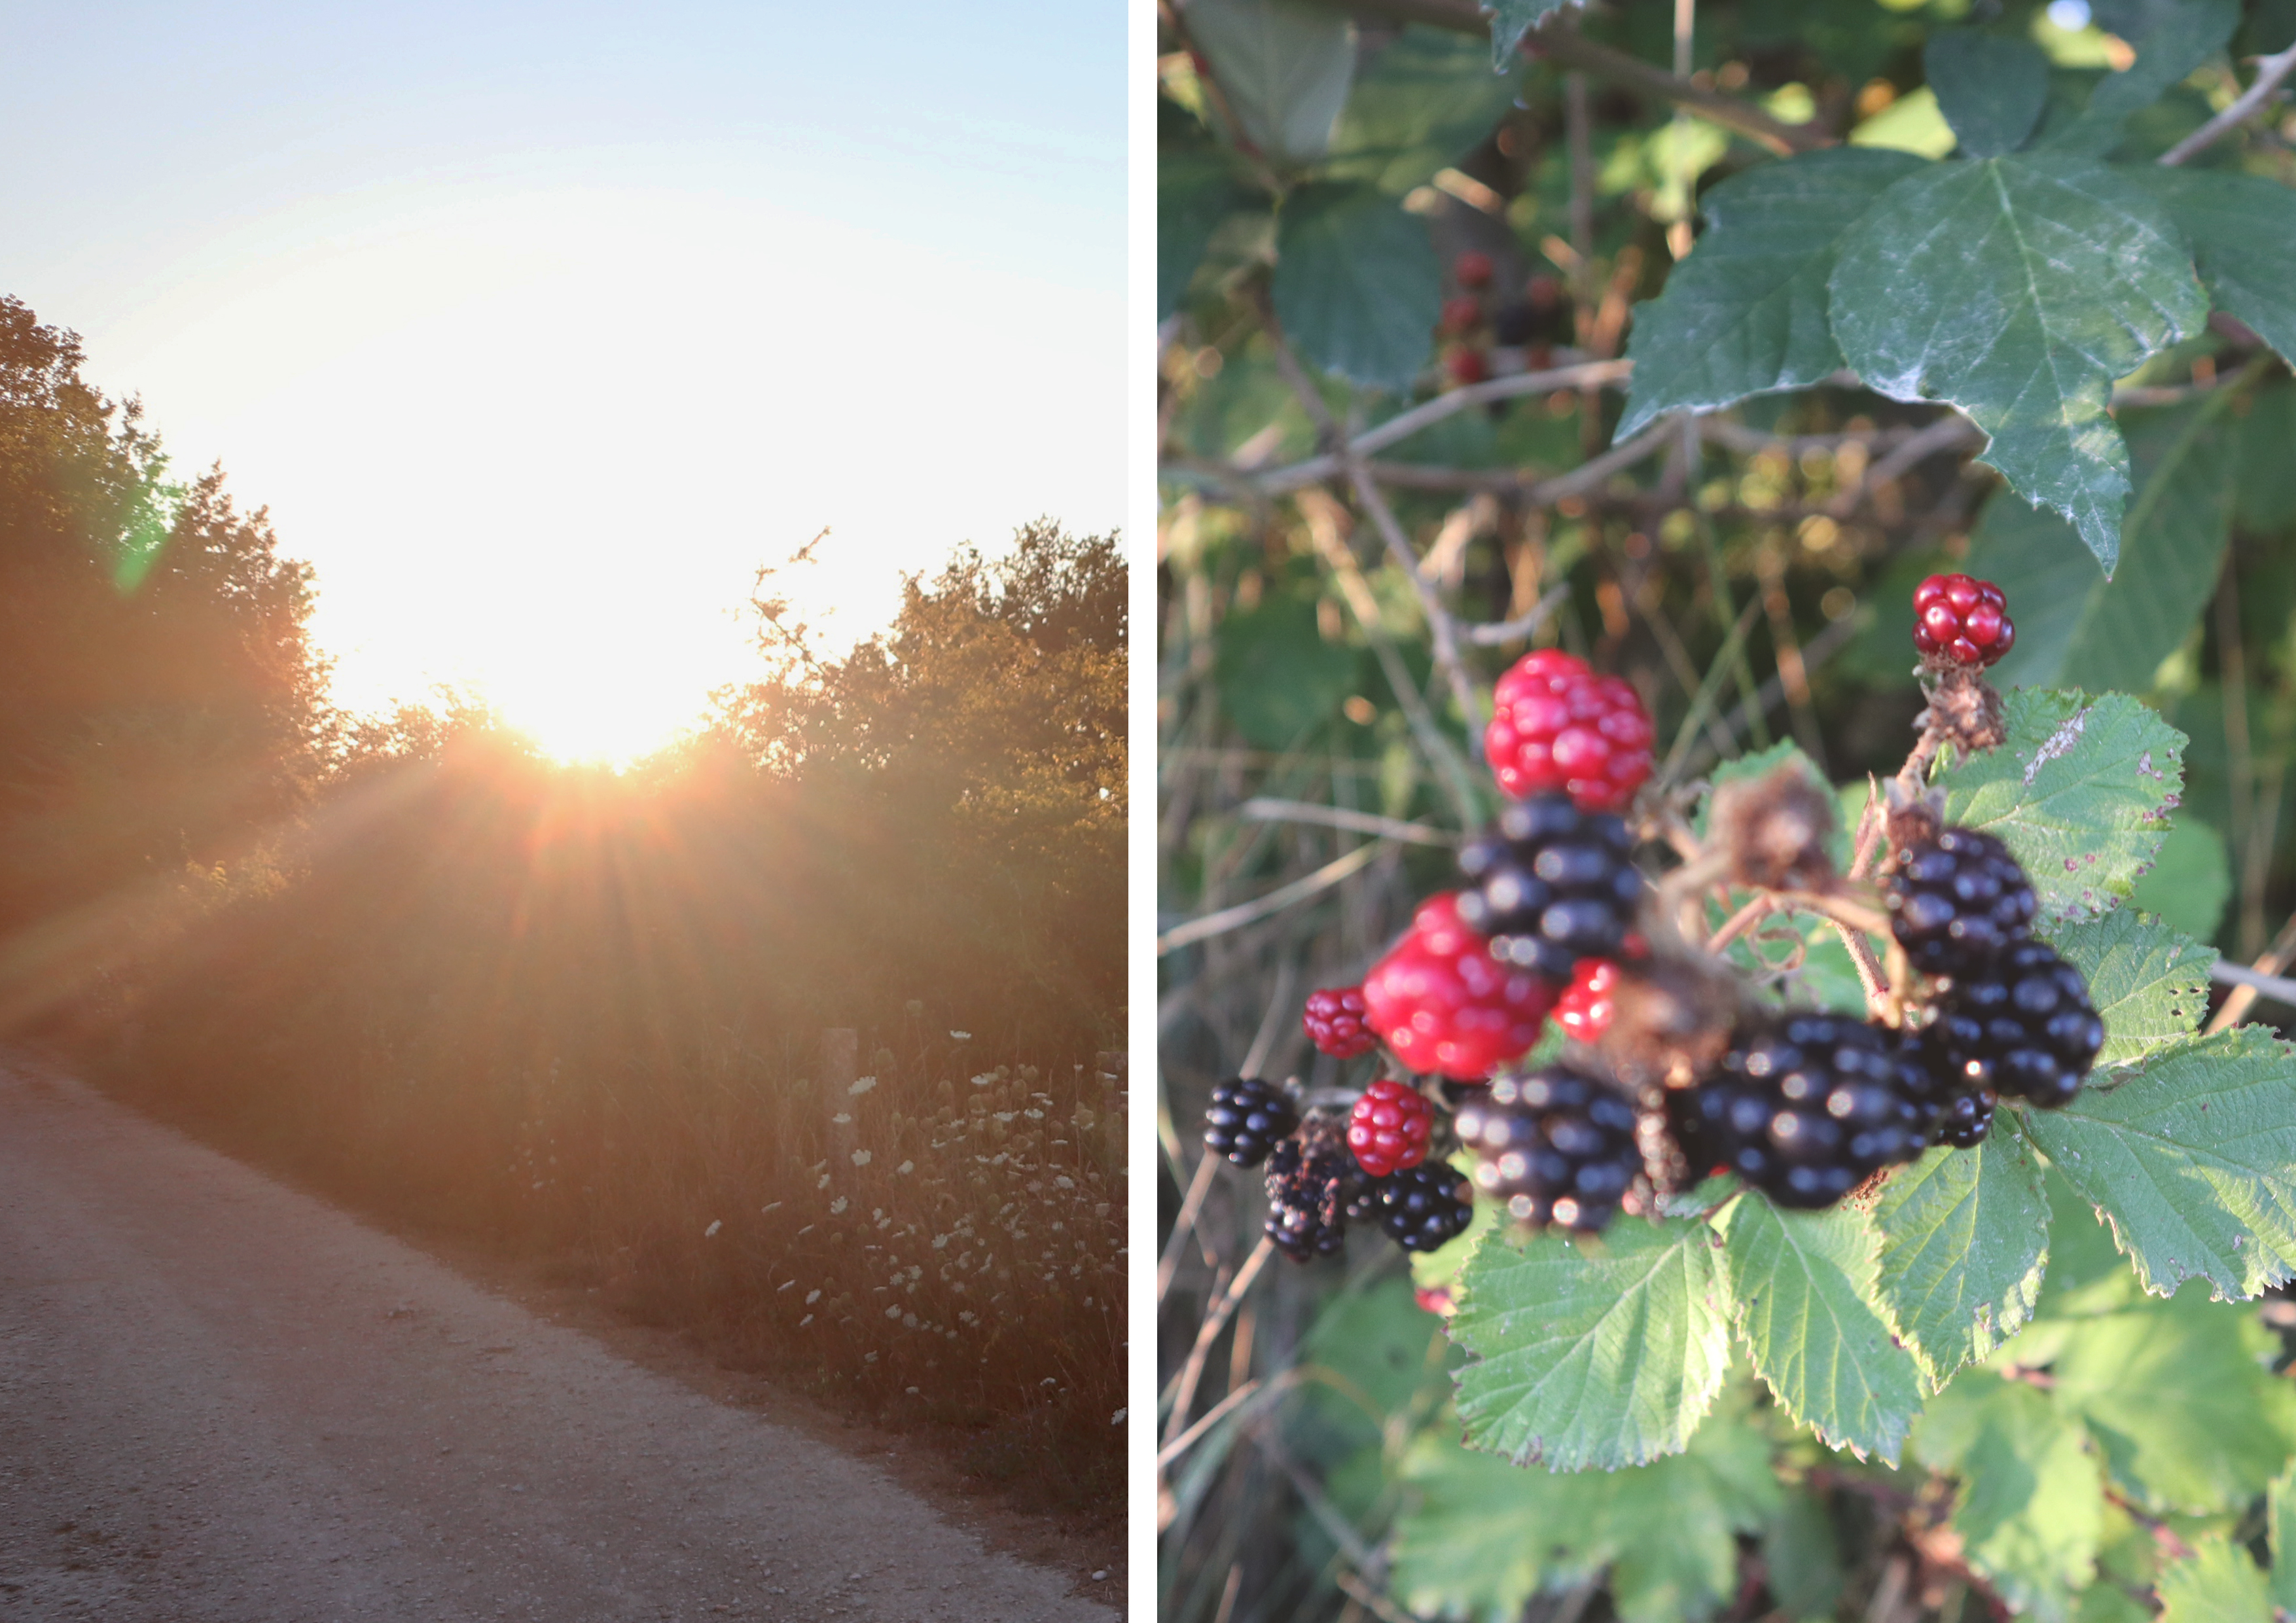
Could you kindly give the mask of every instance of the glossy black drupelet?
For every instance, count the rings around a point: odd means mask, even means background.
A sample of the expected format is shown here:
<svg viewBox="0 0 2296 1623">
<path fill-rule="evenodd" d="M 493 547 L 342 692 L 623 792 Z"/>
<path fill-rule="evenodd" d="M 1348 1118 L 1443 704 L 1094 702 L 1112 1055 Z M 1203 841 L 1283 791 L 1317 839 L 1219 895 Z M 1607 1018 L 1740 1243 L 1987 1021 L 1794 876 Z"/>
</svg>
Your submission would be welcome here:
<svg viewBox="0 0 2296 1623">
<path fill-rule="evenodd" d="M 1955 1096 L 1947 1106 L 1939 1120 L 1936 1135 L 1938 1143 L 1952 1148 L 1971 1149 L 1978 1147 L 1988 1135 L 1996 1106 L 1996 1096 L 1990 1089 Z"/>
<path fill-rule="evenodd" d="M 1349 1207 L 1360 1192 L 1361 1175 L 1337 1133 L 1312 1132 L 1282 1140 L 1268 1156 L 1266 1185 L 1271 1209 L 1264 1230 L 1284 1256 L 1300 1264 L 1338 1253 L 1342 1249 Z"/>
<path fill-rule="evenodd" d="M 2076 1094 L 2101 1047 L 2105 1032 L 2079 971 L 2042 941 L 2017 942 L 1983 973 L 1957 980 L 1942 1002 L 1932 1031 L 1964 1091 L 1984 1087 L 2023 1098 L 2042 1108 L 2062 1107 Z"/>
<path fill-rule="evenodd" d="M 1469 1183 L 1448 1163 L 1431 1161 L 1396 1171 L 1373 1184 L 1380 1225 L 1389 1236 L 1407 1251 L 1432 1251 L 1465 1231 L 1473 1215 Z"/>
<path fill-rule="evenodd" d="M 1902 857 L 1886 891 L 1894 935 L 1916 970 L 1957 979 L 1982 971 L 2015 942 L 2028 938 L 2038 901 L 2029 877 L 1999 840 L 1965 828 L 1948 828 L 1932 842 L 1915 847 Z"/>
<path fill-rule="evenodd" d="M 1630 861 L 1633 840 L 1622 819 L 1614 814 L 1581 812 L 1564 793 L 1554 792 L 1509 803 L 1492 827 L 1465 845 L 1459 857 L 1459 868 L 1469 882 L 1457 901 L 1460 922 L 1488 939 L 1494 957 L 1531 969 L 1559 986 L 1570 982 L 1579 958 L 1620 958 L 1643 890 L 1643 880 Z"/>
<path fill-rule="evenodd" d="M 1742 1036 L 1711 1078 L 1669 1098 L 1669 1119 L 1694 1172 L 1734 1171 L 1781 1206 L 1812 1209 L 1833 1205 L 1878 1168 L 1915 1159 L 1930 1142 L 1946 1097 L 1935 1079 L 1905 1054 L 1894 1032 L 1835 1014 L 1792 1014 Z"/>
<path fill-rule="evenodd" d="M 1510 1218 L 1536 1226 L 1552 1225 L 1583 1232 L 1600 1230 L 1615 1214 L 1644 1164 L 1635 1135 L 1636 1110 L 1625 1096 L 1610 1085 L 1559 1065 L 1522 1076 L 1502 1075 L 1493 1080 L 1484 1097 L 1462 1106 L 1456 1122 L 1460 1139 L 1478 1158 L 1472 1181 L 1479 1191 L 1501 1202 Z"/>
<path fill-rule="evenodd" d="M 1266 1160 L 1275 1144 L 1299 1129 L 1300 1118 L 1279 1086 L 1259 1079 L 1238 1078 L 1217 1085 L 1206 1113 L 1205 1143 L 1217 1154 L 1241 1167 L 1256 1167 Z"/>
</svg>

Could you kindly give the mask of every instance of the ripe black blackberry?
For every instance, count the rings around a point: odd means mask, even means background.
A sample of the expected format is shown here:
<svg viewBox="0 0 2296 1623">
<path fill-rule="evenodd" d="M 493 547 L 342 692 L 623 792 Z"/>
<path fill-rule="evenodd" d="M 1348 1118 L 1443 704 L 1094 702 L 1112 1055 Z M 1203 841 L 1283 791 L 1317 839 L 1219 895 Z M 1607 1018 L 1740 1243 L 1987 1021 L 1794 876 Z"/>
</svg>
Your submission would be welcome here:
<svg viewBox="0 0 2296 1623">
<path fill-rule="evenodd" d="M 1472 1219 L 1472 1203 L 1467 1181 L 1448 1163 L 1431 1161 L 1399 1169 L 1371 1185 L 1377 1202 L 1379 1224 L 1390 1238 L 1407 1251 L 1433 1251 L 1465 1231 Z"/>
<path fill-rule="evenodd" d="M 1895 936 L 1916 970 L 1956 979 L 1980 972 L 2014 942 L 2028 938 L 2038 901 L 2029 877 L 1999 839 L 1968 829 L 1948 826 L 1933 840 L 1901 852 L 1886 893 Z"/>
<path fill-rule="evenodd" d="M 1338 1126 L 1324 1118 L 1310 1118 L 1296 1135 L 1276 1143 L 1268 1157 L 1266 1185 L 1271 1209 L 1264 1230 L 1278 1250 L 1292 1261 L 1302 1264 L 1341 1250 L 1349 1210 L 1364 1182 Z"/>
<path fill-rule="evenodd" d="M 1614 1217 L 1643 1165 L 1633 1103 L 1611 1086 L 1558 1064 L 1522 1076 L 1503 1075 L 1494 1079 L 1484 1097 L 1462 1106 L 1456 1122 L 1460 1139 L 1478 1158 L 1472 1179 L 1477 1189 L 1501 1202 L 1511 1218 L 1537 1226 L 1555 1225 L 1587 1233 L 1600 1230 Z"/>
<path fill-rule="evenodd" d="M 1276 1143 L 1299 1129 L 1300 1118 L 1279 1086 L 1256 1078 L 1234 1078 L 1216 1086 L 1206 1115 L 1205 1143 L 1217 1154 L 1241 1167 L 1256 1167 L 1267 1159 Z"/>
<path fill-rule="evenodd" d="M 1953 1148 L 1972 1149 L 1978 1147 L 1988 1135 L 1997 1099 L 1990 1088 L 1955 1096 L 1944 1109 L 1936 1134 L 1937 1142 Z"/>
<path fill-rule="evenodd" d="M 1964 1089 L 1984 1087 L 2024 1098 L 2043 1108 L 2061 1108 L 2076 1094 L 2103 1041 L 2104 1030 L 2079 971 L 2044 942 L 2030 939 L 2014 944 L 1984 972 L 1957 980 L 1941 1002 L 1934 1032 Z"/>
<path fill-rule="evenodd" d="M 1580 958 L 1620 959 L 1644 885 L 1630 860 L 1633 840 L 1622 819 L 1612 813 L 1582 811 L 1562 792 L 1549 792 L 1506 805 L 1493 826 L 1462 848 L 1458 865 L 1471 884 L 1457 898 L 1460 922 L 1488 939 L 1493 957 L 1532 970 L 1558 987 L 1569 984 Z"/>
<path fill-rule="evenodd" d="M 1695 1173 L 1733 1170 L 1783 1207 L 1810 1209 L 1830 1206 L 1882 1167 L 1914 1160 L 1927 1146 L 1944 1098 L 1937 1082 L 1905 1056 L 1893 1032 L 1838 1015 L 1801 1013 L 1761 1025 L 1741 1036 L 1710 1078 L 1669 1099 L 1671 1119 Z"/>
</svg>

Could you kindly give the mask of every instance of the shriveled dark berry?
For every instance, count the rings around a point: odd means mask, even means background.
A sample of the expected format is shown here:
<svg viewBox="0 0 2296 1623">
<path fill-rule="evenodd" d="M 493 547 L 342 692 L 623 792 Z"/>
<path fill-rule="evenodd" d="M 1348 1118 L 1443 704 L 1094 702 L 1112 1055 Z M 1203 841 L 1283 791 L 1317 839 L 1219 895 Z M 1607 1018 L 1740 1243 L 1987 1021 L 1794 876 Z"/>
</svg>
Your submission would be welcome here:
<svg viewBox="0 0 2296 1623">
<path fill-rule="evenodd" d="M 1990 1087 L 1998 1093 L 2021 1097 L 2042 1108 L 2059 1108 L 2074 1097 L 2100 1050 L 2105 1032 L 2080 972 L 2044 942 L 2030 939 L 2014 944 L 1982 974 L 1958 979 L 1940 1004 L 1936 1035 L 1965 1088 Z"/>
<path fill-rule="evenodd" d="M 1241 1167 L 1256 1167 L 1265 1160 L 1276 1144 L 1300 1127 L 1298 1114 L 1280 1088 L 1261 1079 L 1237 1078 L 1216 1085 L 1207 1112 L 1204 1141 L 1213 1152 Z"/>
<path fill-rule="evenodd" d="M 1886 893 L 1894 935 L 1916 970 L 1956 979 L 1981 971 L 2015 942 L 2028 938 L 2037 907 L 2036 893 L 2023 869 L 1997 838 L 1965 828 L 1948 827 L 1934 840 L 1901 852 Z"/>
<path fill-rule="evenodd" d="M 1555 1225 L 1580 1232 L 1598 1231 L 1614 1217 L 1643 1166 L 1636 1135 L 1636 1111 L 1629 1100 L 1611 1085 L 1560 1065 L 1523 1075 L 1495 1078 L 1485 1097 L 1463 1106 L 1456 1120 L 1459 1137 L 1477 1158 L 1472 1181 L 1480 1192 L 1501 1202 L 1511 1219 L 1534 1226 Z"/>
<path fill-rule="evenodd" d="M 1465 1231 L 1473 1218 L 1471 1189 L 1467 1180 L 1447 1163 L 1431 1162 L 1397 1171 L 1374 1184 L 1380 1225 L 1386 1234 L 1406 1251 L 1432 1251 Z"/>
<path fill-rule="evenodd" d="M 1741 1035 L 1711 1078 L 1669 1099 L 1674 1125 L 1694 1172 L 1734 1171 L 1781 1206 L 1815 1209 L 1833 1204 L 1880 1168 L 1913 1160 L 1926 1147 L 1937 1117 L 1937 1086 L 1904 1056 L 1894 1032 L 1837 1014 L 1792 1014 Z"/>
<path fill-rule="evenodd" d="M 1336 1253 L 1342 1248 L 1349 1209 L 1364 1183 L 1336 1126 L 1318 1118 L 1303 1124 L 1300 1135 L 1280 1141 L 1268 1157 L 1266 1186 L 1271 1208 L 1264 1231 L 1287 1258 L 1300 1264 Z"/>
<path fill-rule="evenodd" d="M 1471 884 L 1457 898 L 1460 922 L 1488 938 L 1493 957 L 1532 971 L 1559 989 L 1570 985 L 1581 958 L 1620 959 L 1643 891 L 1643 879 L 1629 859 L 1634 841 L 1622 819 L 1611 813 L 1581 811 L 1562 793 L 1548 793 L 1507 805 L 1493 827 L 1464 847 L 1458 865 Z"/>
</svg>

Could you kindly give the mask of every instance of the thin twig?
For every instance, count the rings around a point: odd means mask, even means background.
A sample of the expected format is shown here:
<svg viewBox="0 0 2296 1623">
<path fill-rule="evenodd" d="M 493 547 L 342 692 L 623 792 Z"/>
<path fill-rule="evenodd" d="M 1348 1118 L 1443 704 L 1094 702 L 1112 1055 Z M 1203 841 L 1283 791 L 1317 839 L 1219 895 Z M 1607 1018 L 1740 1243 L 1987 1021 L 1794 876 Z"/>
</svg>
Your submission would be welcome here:
<svg viewBox="0 0 2296 1623">
<path fill-rule="evenodd" d="M 2228 960 L 2219 960 L 2210 967 L 2210 979 L 2218 984 L 2249 988 L 2288 1007 L 2296 1008 L 2296 980 L 2264 972 Z"/>
<path fill-rule="evenodd" d="M 1478 646 L 1499 646 L 1525 638 L 1536 632 L 1570 595 L 1567 583 L 1553 589 L 1525 614 L 1504 622 L 1469 625 L 1463 627 L 1463 635 L 1469 643 Z"/>
<path fill-rule="evenodd" d="M 1459 838 L 1452 832 L 1382 816 L 1315 803 L 1268 797 L 1253 797 L 1238 808 L 1239 816 L 1251 820 L 1317 824 L 1404 842 L 1444 846 L 1456 846 Z"/>
<path fill-rule="evenodd" d="M 1358 872 L 1388 848 L 1384 842 L 1374 841 L 1346 853 L 1309 873 L 1266 895 L 1179 924 L 1158 937 L 1156 950 L 1159 958 L 1187 946 L 1242 927 L 1307 900 Z"/>
<path fill-rule="evenodd" d="M 1430 627 L 1434 661 L 1447 681 L 1471 737 L 1480 737 L 1484 720 L 1475 686 L 1464 666 L 1458 645 L 1457 619 L 1442 604 L 1434 584 L 1424 578 L 1416 555 L 1392 510 L 1361 460 L 1349 459 L 1348 471 L 1360 504 L 1371 517 L 1392 560 L 1412 583 Z"/>
<path fill-rule="evenodd" d="M 2292 914 L 2275 939 L 2270 948 L 2254 961 L 2252 967 L 2261 974 L 2275 974 L 2287 966 L 2292 955 L 2296 955 L 2296 914 Z M 2259 995 L 2255 986 L 2235 985 L 2206 1028 L 2206 1035 L 2213 1035 L 2240 1022 Z"/>
<path fill-rule="evenodd" d="M 1211 1346 L 1241 1300 L 1243 1294 L 1274 1251 L 1273 1241 L 1264 1236 L 1213 1304 L 1201 1324 L 1188 1361 L 1179 1375 L 1167 1426 L 1166 1445 L 1185 1430 L 1186 1417 Z"/>
<path fill-rule="evenodd" d="M 1159 1265 L 1156 1286 L 1157 1299 L 1160 1304 L 1176 1274 L 1188 1235 L 1192 1233 L 1213 1180 L 1220 1158 L 1206 1153 L 1199 1160 Z"/>
<path fill-rule="evenodd" d="M 2296 72 L 2296 43 L 2280 53 L 2254 58 L 2259 70 L 2250 86 L 2234 102 L 2163 153 L 2158 161 L 2164 166 L 2176 167 L 2211 144 L 2259 110 L 2292 72 Z"/>
<path fill-rule="evenodd" d="M 1363 431 L 1349 441 L 1348 453 L 1365 459 L 1470 407 L 1523 396 L 1590 387 L 1623 387 L 1632 373 L 1632 361 L 1613 358 L 1513 374 L 1452 389 Z M 1256 488 L 1266 494 L 1279 495 L 1327 480 L 1341 470 L 1342 459 L 1339 455 L 1324 454 L 1250 478 Z"/>
<path fill-rule="evenodd" d="M 1805 675 L 1816 671 L 1853 638 L 1857 629 L 1854 617 L 1847 617 L 1828 626 L 1801 649 Z M 1738 734 L 1747 730 L 1751 712 L 1743 704 L 1718 724 L 1726 742 L 1734 742 Z M 1782 678 L 1775 675 L 1766 682 L 1756 697 L 1756 703 L 1765 713 L 1781 701 L 1784 690 Z M 1697 744 L 1684 769 L 1688 772 L 1700 771 L 1708 758 L 1718 758 L 1723 751 L 1714 749 L 1710 740 Z"/>
</svg>

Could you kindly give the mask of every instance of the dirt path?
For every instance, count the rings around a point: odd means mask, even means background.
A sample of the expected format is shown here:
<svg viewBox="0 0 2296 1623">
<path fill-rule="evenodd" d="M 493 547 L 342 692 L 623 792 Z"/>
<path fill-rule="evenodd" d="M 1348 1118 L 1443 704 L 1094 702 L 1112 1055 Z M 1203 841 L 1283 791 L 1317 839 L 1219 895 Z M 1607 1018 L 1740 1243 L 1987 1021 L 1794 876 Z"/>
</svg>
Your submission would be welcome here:
<svg viewBox="0 0 2296 1623">
<path fill-rule="evenodd" d="M 476 1287 L 408 1246 L 126 1111 L 83 1086 L 0 1062 L 0 1620 L 197 1623 L 758 1619 L 1110 1623 L 1113 1610 L 1072 1595 L 1063 1577 L 989 1551 L 876 1468 L 769 1418 L 718 1405 Z"/>
</svg>

